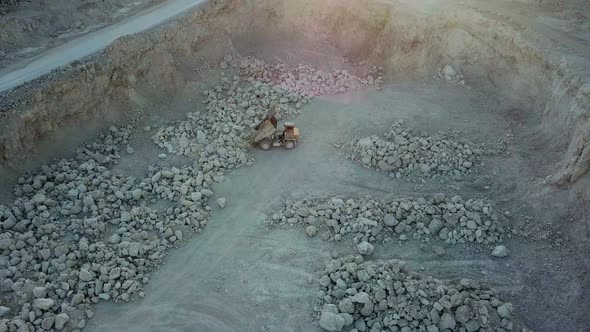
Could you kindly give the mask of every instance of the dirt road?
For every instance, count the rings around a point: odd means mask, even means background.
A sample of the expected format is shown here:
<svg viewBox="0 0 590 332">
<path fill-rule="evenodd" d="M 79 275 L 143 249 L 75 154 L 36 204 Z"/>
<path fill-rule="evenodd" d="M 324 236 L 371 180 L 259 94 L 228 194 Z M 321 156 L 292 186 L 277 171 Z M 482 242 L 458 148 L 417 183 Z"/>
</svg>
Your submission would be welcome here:
<svg viewBox="0 0 590 332">
<path fill-rule="evenodd" d="M 31 59 L 21 62 L 17 62 L 0 71 L 0 92 L 13 88 L 50 72 L 55 69 L 100 51 L 120 37 L 141 32 L 159 25 L 204 2 L 204 0 L 169 0 L 159 5 L 152 7 L 116 24 L 80 37 Z"/>
</svg>

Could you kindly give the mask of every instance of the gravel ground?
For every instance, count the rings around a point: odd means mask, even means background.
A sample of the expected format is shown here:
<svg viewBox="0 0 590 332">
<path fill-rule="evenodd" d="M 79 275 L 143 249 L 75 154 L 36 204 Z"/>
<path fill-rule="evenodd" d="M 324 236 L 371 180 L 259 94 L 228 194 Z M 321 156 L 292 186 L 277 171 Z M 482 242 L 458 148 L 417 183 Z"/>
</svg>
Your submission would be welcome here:
<svg viewBox="0 0 590 332">
<path fill-rule="evenodd" d="M 206 204 L 213 195 L 212 186 L 225 181 L 225 172 L 252 163 L 247 141 L 257 122 L 272 109 L 278 107 L 283 117 L 294 116 L 311 98 L 259 80 L 247 70 L 249 59 L 232 61 L 234 56 L 226 56 L 220 66 L 227 70 L 230 64 L 248 81 L 241 85 L 240 75 L 228 80 L 222 71 L 221 85 L 203 91 L 205 110 L 187 114 L 187 119 L 158 129 L 152 138 L 155 144 L 174 154 L 189 157 L 193 164 L 181 167 L 169 167 L 159 162 L 169 156 L 159 152 L 157 161 L 147 167 L 142 180 L 113 173 L 113 167 L 118 164 L 122 154 L 133 156 L 136 150 L 130 145 L 133 134 L 141 131 L 132 125 L 141 119 L 141 114 L 128 126 L 119 128 L 112 126 L 94 140 L 81 144 L 76 150 L 75 157 L 53 161 L 20 177 L 13 189 L 14 201 L 0 207 L 0 220 L 4 231 L 0 236 L 1 264 L 7 268 L 3 271 L 1 286 L 6 305 L 0 307 L 4 319 L 0 320 L 0 330 L 68 330 L 85 328 L 87 319 L 93 318 L 92 305 L 102 300 L 127 301 L 134 295 L 145 296 L 142 287 L 170 248 L 183 242 L 190 232 L 200 232 L 209 220 L 211 205 Z M 323 89 L 336 83 L 321 78 L 311 67 L 305 67 L 315 78 L 317 94 L 330 90 Z M 228 203 L 224 196 L 216 199 L 216 205 L 223 210 Z M 338 82 L 359 81 L 355 76 L 345 75 Z M 150 125 L 143 127 L 143 132 L 151 132 Z"/>
<path fill-rule="evenodd" d="M 352 37 L 366 37 L 361 31 L 333 31 L 341 45 L 280 41 L 274 50 L 262 35 L 260 47 L 249 38 L 235 38 L 235 50 L 259 57 L 226 56 L 218 59 L 215 69 L 183 76 L 175 98 L 165 97 L 141 84 L 133 85 L 134 115 L 109 122 L 107 118 L 58 133 L 13 170 L 2 165 L 0 199 L 0 331 L 66 330 L 121 331 L 201 330 L 206 331 L 413 331 L 526 331 L 582 331 L 590 324 L 584 308 L 588 307 L 588 267 L 585 246 L 587 235 L 585 207 L 572 191 L 547 185 L 561 152 L 547 132 L 545 117 L 495 94 L 500 88 L 490 76 L 475 79 L 444 63 L 423 81 L 394 75 L 384 82 L 383 67 L 352 63 L 337 51 L 349 41 L 362 58 L 366 45 Z M 474 0 L 466 5 L 532 34 L 528 27 L 534 27 L 573 54 L 587 54 L 584 12 L 564 11 L 560 17 L 530 18 L 524 5 L 508 2 L 496 11 L 495 4 Z M 251 128 L 270 108 L 280 107 L 282 119 L 295 120 L 303 135 L 295 150 L 256 151 L 246 144 Z M 74 22 L 80 12 L 69 13 L 57 2 L 58 18 L 68 13 L 64 28 L 40 24 L 42 18 L 24 19 L 17 13 L 1 17 L 13 22 L 8 29 L 0 29 L 0 42 L 16 38 L 35 48 L 35 33 L 50 42 L 92 29 Z M 183 66 L 183 56 L 169 57 L 151 57 L 164 63 L 162 71 L 151 72 L 156 90 L 179 78 L 166 65 Z M 409 43 L 396 45 L 419 57 L 414 41 L 411 29 L 384 31 Z M 401 49 L 376 47 L 372 55 L 395 51 L 385 57 L 403 71 L 414 60 L 395 56 Z M 11 94 L 28 97 L 27 89 L 51 83 L 50 76 Z M 0 108 L 12 109 L 20 102 L 15 98 L 3 98 Z M 375 17 L 351 26 L 380 22 L 380 13 L 367 11 Z M 0 55 L 0 61 L 11 61 L 9 54 L 22 46 L 10 44 L 10 52 Z M 328 15 L 324 27 L 346 26 Z M 94 74 L 93 59 L 78 69 Z M 115 9 L 98 6 L 106 17 Z M 489 61 L 467 56 L 471 62 Z M 123 80 L 136 82 L 132 74 Z M 381 32 L 374 37 L 386 42 Z"/>
<path fill-rule="evenodd" d="M 508 281 L 501 277 L 509 267 L 491 262 L 485 282 L 500 287 L 500 294 L 479 284 L 480 275 L 469 264 L 445 273 L 450 264 L 419 272 L 441 278 L 459 278 L 461 283 L 416 276 L 395 264 L 379 262 L 406 253 L 421 265 L 452 255 L 467 255 L 477 262 L 502 260 L 534 270 L 540 268 L 526 259 L 527 253 L 544 243 L 535 243 L 515 253 L 511 229 L 518 226 L 507 211 L 514 206 L 493 199 L 506 195 L 503 185 L 519 172 L 518 163 L 504 163 L 504 173 L 489 184 L 466 171 L 453 188 L 434 180 L 414 183 L 342 161 L 338 141 L 399 125 L 404 118 L 404 133 L 427 128 L 434 133 L 448 128 L 448 124 L 468 138 L 496 137 L 506 128 L 498 114 L 487 114 L 478 120 L 500 124 L 472 137 L 477 127 L 467 110 L 473 97 L 493 100 L 446 81 L 403 83 L 331 97 L 311 100 L 297 92 L 269 86 L 272 81 L 260 82 L 236 60 L 234 69 L 244 75 L 244 80 L 225 71 L 220 84 L 208 88 L 196 87 L 202 106 L 195 111 L 193 103 L 185 103 L 186 118 L 168 122 L 155 103 L 127 127 L 112 127 L 89 143 L 81 145 L 72 157 L 54 161 L 17 179 L 12 202 L 2 207 L 2 249 L 6 271 L 3 277 L 4 316 L 16 318 L 1 320 L 9 330 L 21 327 L 105 330 L 143 330 L 150 328 L 196 326 L 204 330 L 317 329 L 337 330 L 349 324 L 359 331 L 386 325 L 401 329 L 421 326 L 426 331 L 482 327 L 494 330 L 515 328 L 515 319 L 535 328 L 557 318 L 550 314 L 542 323 L 529 321 L 524 313 L 539 309 L 545 301 L 560 302 L 566 298 L 541 299 L 538 309 L 522 296 L 530 276 L 519 275 Z M 271 104 L 276 99 L 289 117 L 295 117 L 304 134 L 302 144 L 294 151 L 253 152 L 240 144 L 255 121 Z M 387 276 L 416 285 L 416 321 L 403 318 L 407 313 L 386 289 L 383 299 L 392 299 L 392 305 L 376 311 L 382 294 L 376 288 Z M 358 273 L 327 282 L 320 272 L 347 268 L 342 264 L 350 259 L 365 269 L 383 272 L 366 279 Z M 368 295 L 376 316 L 369 312 L 369 302 L 343 301 L 341 283 L 354 284 L 360 277 L 365 284 L 353 288 Z M 484 174 L 494 174 L 507 153 L 495 153 L 479 166 Z M 465 104 L 439 105 L 434 102 L 446 94 L 466 94 Z M 170 249 L 186 241 L 194 231 L 199 232 L 208 224 L 205 234 L 173 251 L 162 270 L 157 269 Z M 367 259 L 351 256 L 337 259 L 323 268 L 320 263 L 334 250 L 364 255 Z M 325 87 L 337 83 L 329 78 L 315 87 L 314 96 L 334 91 Z M 560 283 L 562 290 L 576 285 L 557 273 L 545 277 Z M 284 229 L 264 229 L 263 219 L 275 224 L 308 225 Z M 416 100 L 415 90 L 430 90 L 432 95 Z M 137 304 L 123 307 L 113 304 L 135 298 Z M 182 304 L 193 308 L 191 314 L 173 309 Z M 367 193 L 375 197 L 337 195 L 333 193 Z M 398 99 L 396 110 L 380 106 Z M 317 233 L 329 241 L 308 242 Z M 431 116 L 451 119 L 433 124 Z M 138 160 L 152 153 L 151 162 Z M 508 195 L 520 196 L 517 186 Z M 309 193 L 327 195 L 309 199 Z M 277 316 L 274 306 L 285 307 Z M 560 248 L 547 255 L 560 256 Z M 254 314 L 261 320 L 245 321 Z M 189 86 L 184 95 L 195 95 Z M 342 242 L 336 249 L 330 241 Z M 386 194 L 410 198 L 382 197 Z M 508 154 L 513 143 L 506 141 Z M 255 306 L 235 306 L 255 302 Z M 419 251 L 409 254 L 417 244 Z M 195 268 L 182 269 L 187 263 Z M 230 102 L 239 97 L 242 103 Z"/>
<path fill-rule="evenodd" d="M 488 317 L 491 329 L 495 326 L 516 327 L 515 321 L 535 329 L 548 326 L 572 327 L 571 321 L 560 314 L 570 300 L 568 295 L 580 285 L 564 271 L 575 267 L 559 259 L 567 250 L 557 242 L 553 249 L 547 249 L 557 238 L 552 230 L 547 239 L 501 238 L 508 256 L 498 257 L 495 240 L 485 245 L 469 242 L 453 246 L 438 237 L 428 241 L 413 238 L 414 228 L 408 229 L 408 240 L 401 241 L 395 228 L 379 232 L 395 237 L 395 241 L 375 241 L 371 239 L 373 229 L 344 236 L 339 244 L 309 237 L 304 227 L 269 227 L 262 222 L 283 211 L 284 197 L 293 202 L 317 202 L 309 195 L 321 195 L 330 201 L 335 196 L 363 201 L 364 194 L 370 194 L 373 201 L 393 202 L 396 196 L 411 197 L 427 207 L 436 192 L 445 193 L 444 200 L 464 204 L 472 197 L 483 197 L 484 206 L 493 207 L 502 222 L 529 232 L 533 238 L 540 236 L 531 224 L 524 223 L 525 216 L 537 216 L 525 203 L 526 181 L 525 143 L 508 141 L 505 153 L 492 155 L 480 167 L 481 175 L 468 174 L 451 186 L 434 181 L 414 183 L 342 160 L 338 141 L 362 137 L 377 129 L 382 133 L 401 118 L 416 131 L 438 132 L 451 129 L 461 131 L 465 137 L 484 140 L 504 136 L 509 127 L 501 112 L 472 114 L 480 102 L 491 107 L 495 102 L 488 95 L 443 81 L 428 82 L 402 82 L 385 85 L 382 91 L 370 90 L 347 93 L 340 96 L 313 99 L 295 119 L 303 134 L 302 143 L 294 151 L 253 152 L 254 166 L 235 169 L 214 187 L 211 203 L 213 214 L 203 235 L 172 252 L 163 268 L 154 272 L 144 290 L 145 296 L 132 305 L 121 306 L 108 302 L 99 302 L 89 330 L 130 330 L 191 329 L 233 331 L 319 330 L 323 305 L 318 304 L 317 292 L 325 267 L 322 263 L 331 258 L 334 251 L 347 255 L 360 253 L 357 245 L 366 241 L 375 247 L 363 248 L 368 265 L 381 266 L 380 260 L 399 259 L 432 283 L 441 286 L 449 296 L 464 290 L 461 279 L 472 279 L 471 294 L 486 294 L 491 297 L 462 303 L 472 311 L 456 306 L 440 311 L 446 325 L 455 322 L 457 328 L 473 320 L 482 323 L 483 316 Z M 146 112 L 156 119 L 172 108 L 194 113 L 194 105 L 176 101 L 161 108 L 155 103 Z M 154 145 L 151 136 L 158 130 L 152 128 L 143 141 L 131 144 L 138 151 L 144 151 L 142 145 Z M 182 95 L 193 97 L 203 89 L 190 85 Z M 376 218 L 377 224 L 385 223 L 385 212 L 393 212 L 392 205 L 383 205 L 383 216 Z M 121 163 L 134 165 L 137 152 L 123 157 Z M 555 287 L 560 289 L 550 294 L 533 290 Z M 475 313 L 475 305 L 486 307 L 487 314 Z M 498 307 L 507 308 L 508 317 L 499 317 Z M 440 326 L 431 317 L 422 326 Z M 478 288 L 481 282 L 492 286 L 496 291 Z M 531 319 L 539 310 L 544 312 L 543 318 Z M 164 149 L 151 152 L 155 156 L 168 151 Z M 399 278 L 413 278 L 404 271 Z M 485 175 L 493 175 L 493 181 L 485 180 Z M 513 211 L 514 216 L 507 216 L 504 211 Z M 387 107 L 394 100 L 397 108 Z M 315 306 L 318 316 L 311 314 Z M 199 99 L 206 102 L 208 95 Z"/>
</svg>

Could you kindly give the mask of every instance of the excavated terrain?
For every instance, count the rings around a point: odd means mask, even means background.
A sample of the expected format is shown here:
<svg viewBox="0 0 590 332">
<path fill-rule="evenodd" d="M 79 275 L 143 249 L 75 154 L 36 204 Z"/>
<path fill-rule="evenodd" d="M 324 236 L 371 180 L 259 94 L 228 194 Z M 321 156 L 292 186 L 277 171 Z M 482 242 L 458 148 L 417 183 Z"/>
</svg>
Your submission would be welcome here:
<svg viewBox="0 0 590 332">
<path fill-rule="evenodd" d="M 590 166 L 590 94 L 587 59 L 565 55 L 552 42 L 515 27 L 513 22 L 457 2 L 419 2 L 368 0 L 220 0 L 208 2 L 183 17 L 148 32 L 121 38 L 101 53 L 1 95 L 0 148 L 0 331 L 418 331 L 585 331 L 590 327 L 589 242 L 587 171 Z M 279 122 L 294 121 L 303 135 L 296 148 L 260 151 L 248 143 L 256 124 L 273 108 L 280 109 Z"/>
</svg>

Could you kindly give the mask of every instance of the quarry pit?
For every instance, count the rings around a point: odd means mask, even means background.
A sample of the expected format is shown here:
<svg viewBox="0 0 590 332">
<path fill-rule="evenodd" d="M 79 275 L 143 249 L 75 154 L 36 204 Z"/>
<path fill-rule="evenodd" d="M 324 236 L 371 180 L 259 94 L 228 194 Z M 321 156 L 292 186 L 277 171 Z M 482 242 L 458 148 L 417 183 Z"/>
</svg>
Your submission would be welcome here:
<svg viewBox="0 0 590 332">
<path fill-rule="evenodd" d="M 456 1 L 430 2 L 367 0 L 220 0 L 208 2 L 157 28 L 119 39 L 103 51 L 0 95 L 2 110 L 0 144 L 0 331 L 513 331 L 586 331 L 589 327 L 589 274 L 588 169 L 590 165 L 590 86 L 587 82 L 590 60 L 564 54 L 551 43 L 517 28 L 517 23 Z M 265 152 L 247 144 L 254 127 L 274 107 L 280 108 L 279 122 L 294 121 L 302 134 L 295 149 L 275 148 Z"/>
</svg>

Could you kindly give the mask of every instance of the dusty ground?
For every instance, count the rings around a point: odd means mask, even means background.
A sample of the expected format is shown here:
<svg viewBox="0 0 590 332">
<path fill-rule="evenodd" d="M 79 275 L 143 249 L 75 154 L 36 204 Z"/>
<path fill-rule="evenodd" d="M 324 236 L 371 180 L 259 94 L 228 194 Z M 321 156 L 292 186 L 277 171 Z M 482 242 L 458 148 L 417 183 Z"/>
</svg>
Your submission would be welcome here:
<svg viewBox="0 0 590 332">
<path fill-rule="evenodd" d="M 504 210 L 513 211 L 515 225 L 525 223 L 525 216 L 533 218 L 524 229 L 532 238 L 517 237 L 506 242 L 512 253 L 507 260 L 493 259 L 486 248 L 463 246 L 449 247 L 443 259 L 429 252 L 421 251 L 415 241 L 402 246 L 379 246 L 374 258 L 403 260 L 416 270 L 441 278 L 457 279 L 467 277 L 488 282 L 515 304 L 518 317 L 534 330 L 579 330 L 588 324 L 583 312 L 570 311 L 572 304 L 585 305 L 584 268 L 578 265 L 567 244 L 551 248 L 556 242 L 559 219 L 568 217 L 566 209 L 549 210 L 534 195 L 534 179 L 541 177 L 543 170 L 536 166 L 542 153 L 530 154 L 528 134 L 533 132 L 538 123 L 534 116 L 515 119 L 506 115 L 508 111 L 492 96 L 484 92 L 485 83 L 470 89 L 442 81 L 401 81 L 388 83 L 382 92 L 368 90 L 314 101 L 296 121 L 304 134 L 302 144 L 292 152 L 277 150 L 255 153 L 256 166 L 232 172 L 227 181 L 216 188 L 216 195 L 228 197 L 228 208 L 215 210 L 213 219 L 204 233 L 170 254 L 165 264 L 153 274 L 144 298 L 129 304 L 100 303 L 95 318 L 86 328 L 97 331 L 125 330 L 132 331 L 188 330 L 219 331 L 303 331 L 318 330 L 310 314 L 315 300 L 317 270 L 332 252 L 349 253 L 354 250 L 353 244 L 330 244 L 318 238 L 308 239 L 302 229 L 267 229 L 260 221 L 282 197 L 302 197 L 307 194 L 336 193 L 355 196 L 369 194 L 376 197 L 400 197 L 440 192 L 493 199 Z M 405 119 L 414 129 L 432 132 L 454 129 L 462 131 L 467 138 L 482 142 L 509 141 L 508 154 L 489 160 L 481 172 L 463 182 L 442 185 L 429 183 L 419 185 L 391 178 L 344 160 L 334 144 L 383 130 L 397 119 Z M 185 111 L 192 111 L 204 83 L 195 83 L 185 90 L 182 97 L 170 102 L 145 98 L 146 123 L 156 126 L 170 120 L 182 118 Z M 139 153 L 125 156 L 117 170 L 126 175 L 139 176 L 161 151 L 141 131 L 131 144 Z"/>
<path fill-rule="evenodd" d="M 368 90 L 315 99 L 296 120 L 303 133 L 302 143 L 293 151 L 255 152 L 256 165 L 229 173 L 226 181 L 215 188 L 216 197 L 226 197 L 229 205 L 224 209 L 215 209 L 212 220 L 204 232 L 170 254 L 165 263 L 154 273 L 145 291 L 146 295 L 130 304 L 100 303 L 87 329 L 94 331 L 161 331 L 165 330 L 200 331 L 319 331 L 311 314 L 315 301 L 317 271 L 332 252 L 349 253 L 355 248 L 349 243 L 332 244 L 318 238 L 309 239 L 301 228 L 267 228 L 261 221 L 281 198 L 324 193 L 402 197 L 440 192 L 492 199 L 503 210 L 511 211 L 519 235 L 505 242 L 512 254 L 504 260 L 493 259 L 486 248 L 467 246 L 448 247 L 442 258 L 420 249 L 414 240 L 403 246 L 378 246 L 374 258 L 403 260 L 416 270 L 440 278 L 457 279 L 467 277 L 488 282 L 514 304 L 517 317 L 534 331 L 587 331 L 590 324 L 586 311 L 590 301 L 586 242 L 590 236 L 585 221 L 586 204 L 566 190 L 544 185 L 543 179 L 553 172 L 553 164 L 562 153 L 550 144 L 552 137 L 542 133 L 542 113 L 524 112 L 491 91 L 496 88 L 490 80 L 467 81 L 470 88 L 436 80 L 391 79 L 382 91 Z M 507 142 L 507 153 L 490 159 L 477 173 L 461 182 L 416 184 L 362 168 L 344 158 L 335 144 L 383 131 L 397 119 L 405 119 L 408 126 L 420 131 L 436 132 L 451 129 L 460 130 L 467 139 L 486 143 Z M 496 7 L 483 1 L 468 1 L 468 5 L 490 15 L 506 19 L 533 34 L 544 34 L 577 56 L 590 49 L 584 18 L 572 29 L 556 18 L 558 11 L 553 7 L 536 7 L 532 10 L 519 2 Z M 145 124 L 156 126 L 181 118 L 199 102 L 201 88 L 217 80 L 218 72 L 210 72 L 191 83 L 174 99 L 160 99 L 140 90 L 137 97 L 146 115 Z M 160 152 L 147 135 L 140 132 L 132 144 L 137 153 L 125 156 L 116 170 L 127 175 L 140 176 Z M 332 48 L 320 45 L 289 45 L 298 50 L 296 60 L 333 67 L 344 64 Z M 64 154 L 78 142 L 63 135 L 47 143 L 43 154 L 31 159 L 28 164 L 32 168 L 41 161 L 57 154 Z M 284 44 L 278 43 L 261 54 L 269 60 L 289 62 L 290 51 Z M 11 197 L 9 185 L 20 171 L 4 169 L 1 179 L 3 201 Z M 248 47 L 236 40 L 236 46 L 246 52 Z M 187 160 L 173 159 L 171 163 L 180 164 Z M 56 140 L 71 146 L 56 146 Z"/>
</svg>

